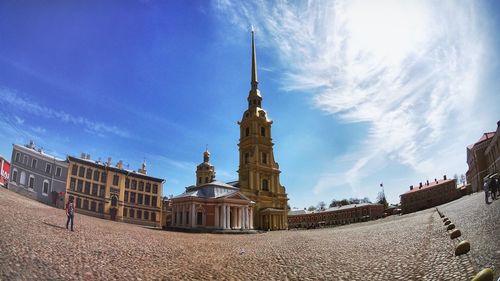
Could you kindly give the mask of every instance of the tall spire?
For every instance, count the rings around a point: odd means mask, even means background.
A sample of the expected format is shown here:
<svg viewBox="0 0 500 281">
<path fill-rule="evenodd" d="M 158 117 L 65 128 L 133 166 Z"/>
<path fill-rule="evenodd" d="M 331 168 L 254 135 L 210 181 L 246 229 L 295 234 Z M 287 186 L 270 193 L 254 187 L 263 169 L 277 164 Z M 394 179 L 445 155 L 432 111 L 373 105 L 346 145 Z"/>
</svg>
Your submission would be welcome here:
<svg viewBox="0 0 500 281">
<path fill-rule="evenodd" d="M 258 88 L 257 68 L 256 57 L 255 41 L 254 37 L 254 33 L 255 33 L 253 25 L 251 26 L 252 38 L 252 67 L 251 80 L 251 84 L 252 90 L 254 90 Z"/>
</svg>

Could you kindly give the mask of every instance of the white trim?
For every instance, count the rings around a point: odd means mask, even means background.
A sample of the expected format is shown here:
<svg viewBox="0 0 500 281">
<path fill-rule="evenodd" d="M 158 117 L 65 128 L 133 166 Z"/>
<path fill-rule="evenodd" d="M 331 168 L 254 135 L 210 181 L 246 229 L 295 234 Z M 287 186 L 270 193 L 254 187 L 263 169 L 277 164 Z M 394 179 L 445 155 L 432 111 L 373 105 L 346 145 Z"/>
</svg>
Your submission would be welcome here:
<svg viewBox="0 0 500 281">
<path fill-rule="evenodd" d="M 21 169 L 21 171 L 25 171 L 25 170 L 30 172 L 31 173 L 35 174 L 44 178 L 48 178 L 46 174 L 41 174 L 34 171 L 32 171 L 23 167 L 17 166 L 15 167 L 19 167 L 17 168 Z M 64 176 L 63 180 L 55 179 L 57 178 L 55 178 L 51 180 L 59 182 L 65 184 L 66 184 L 66 179 Z M 12 165 L 11 167 L 13 167 Z"/>
<path fill-rule="evenodd" d="M 60 163 L 57 164 L 59 164 L 67 167 L 69 165 L 68 164 L 64 159 L 60 159 L 55 157 L 48 154 L 41 153 L 32 149 L 28 148 L 25 147 L 20 145 L 14 144 L 15 149 L 17 149 L 19 151 L 29 155 L 33 157 L 36 157 L 42 159 L 42 158 L 48 162 L 53 162 L 55 158 L 55 160 Z"/>
<path fill-rule="evenodd" d="M 15 162 L 21 162 L 22 158 L 21 160 L 21 153 L 16 151 L 16 153 L 14 159 Z M 18 158 L 20 159 L 17 159 Z"/>
<path fill-rule="evenodd" d="M 24 186 L 26 186 L 26 172 L 23 170 L 21 170 L 20 175 L 19 185 Z"/>
<path fill-rule="evenodd" d="M 22 163 L 25 165 L 28 165 L 28 156 L 27 155 L 23 155 L 23 159 Z"/>
<path fill-rule="evenodd" d="M 30 167 L 34 169 L 38 168 L 37 167 L 38 162 L 36 158 L 32 158 L 31 164 Z"/>
<path fill-rule="evenodd" d="M 55 176 L 57 177 L 61 177 L 62 175 L 62 167 L 56 166 Z M 58 174 L 58 170 L 60 171 Z"/>
</svg>

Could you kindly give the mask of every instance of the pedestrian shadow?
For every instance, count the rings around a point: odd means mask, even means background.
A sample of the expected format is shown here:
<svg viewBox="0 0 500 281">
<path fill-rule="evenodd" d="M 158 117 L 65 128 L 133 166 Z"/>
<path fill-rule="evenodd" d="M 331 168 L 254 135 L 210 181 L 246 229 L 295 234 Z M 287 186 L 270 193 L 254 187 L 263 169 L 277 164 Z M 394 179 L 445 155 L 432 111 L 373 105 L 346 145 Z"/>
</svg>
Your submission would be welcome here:
<svg viewBox="0 0 500 281">
<path fill-rule="evenodd" d="M 61 229 L 66 229 L 66 228 L 59 225 L 51 224 L 52 223 L 43 222 L 43 224 L 53 227 Z"/>
</svg>

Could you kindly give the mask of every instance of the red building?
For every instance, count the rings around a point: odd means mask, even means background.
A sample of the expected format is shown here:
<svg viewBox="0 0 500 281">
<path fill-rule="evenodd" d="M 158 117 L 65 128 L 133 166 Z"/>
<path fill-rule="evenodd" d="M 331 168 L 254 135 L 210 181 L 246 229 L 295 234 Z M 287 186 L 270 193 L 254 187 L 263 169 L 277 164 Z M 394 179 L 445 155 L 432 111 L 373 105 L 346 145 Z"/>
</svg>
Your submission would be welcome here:
<svg viewBox="0 0 500 281">
<path fill-rule="evenodd" d="M 8 182 L 10 177 L 10 163 L 1 156 L 0 157 L 0 186 L 3 187 L 7 187 Z"/>
<path fill-rule="evenodd" d="M 433 179 L 435 180 L 432 182 L 421 183 L 416 187 L 410 186 L 410 190 L 400 196 L 402 212 L 405 214 L 429 208 L 449 202 L 460 198 L 461 194 L 460 190 L 457 188 L 455 179 L 447 179 L 445 175 L 442 180 Z"/>
<path fill-rule="evenodd" d="M 306 228 L 330 225 L 339 225 L 371 220 L 383 217 L 384 207 L 382 204 L 363 203 L 361 204 L 354 204 L 330 208 L 323 211 L 314 212 L 310 212 L 303 210 L 294 211 L 294 210 L 288 212 L 288 224 L 289 228 Z"/>
</svg>

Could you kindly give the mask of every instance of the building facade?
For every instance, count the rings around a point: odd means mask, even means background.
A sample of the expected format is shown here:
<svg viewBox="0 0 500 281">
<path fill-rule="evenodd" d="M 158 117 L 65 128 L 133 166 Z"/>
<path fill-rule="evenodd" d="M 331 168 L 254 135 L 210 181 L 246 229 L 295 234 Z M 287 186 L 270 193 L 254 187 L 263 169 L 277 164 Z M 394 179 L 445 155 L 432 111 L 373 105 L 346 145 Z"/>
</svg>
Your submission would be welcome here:
<svg viewBox="0 0 500 281">
<path fill-rule="evenodd" d="M 492 174 L 499 173 L 500 175 L 500 121 L 498 121 L 497 124 L 497 128 L 495 133 L 484 153 L 486 158 L 487 164 L 487 170 L 488 174 Z"/>
<path fill-rule="evenodd" d="M 237 187 L 221 182 L 215 180 L 215 168 L 209 161 L 210 154 L 207 149 L 204 153 L 204 161 L 197 166 L 196 175 L 196 185 L 187 187 L 185 192 L 171 199 L 172 209 L 172 215 L 170 227 L 176 228 L 207 231 L 212 230 L 248 230 L 253 229 L 253 208 L 255 203 L 241 193 Z"/>
<path fill-rule="evenodd" d="M 334 226 L 377 219 L 382 217 L 384 212 L 384 206 L 381 204 L 361 203 L 363 204 L 354 204 L 337 207 L 332 207 L 322 211 L 312 212 L 304 210 L 297 210 L 289 211 L 288 216 L 288 224 L 289 228 L 313 228 L 321 226 Z"/>
<path fill-rule="evenodd" d="M 9 162 L 1 156 L 0 157 L 0 187 L 8 188 L 8 182 L 10 178 L 10 162 Z"/>
<path fill-rule="evenodd" d="M 287 219 L 288 214 L 287 205 L 288 200 L 285 187 L 281 185 L 279 177 L 281 172 L 274 156 L 272 137 L 272 123 L 267 113 L 262 107 L 262 98 L 258 85 L 254 32 L 252 30 L 252 56 L 251 79 L 251 88 L 247 99 L 248 103 L 248 107 L 239 123 L 240 128 L 239 155 L 239 167 L 238 171 L 239 181 L 237 185 L 242 193 L 256 204 L 253 210 L 253 223 L 255 228 L 269 230 L 287 229 L 288 220 Z"/>
<path fill-rule="evenodd" d="M 63 199 L 66 188 L 66 180 L 68 168 L 67 161 L 57 158 L 48 154 L 44 153 L 42 149 L 37 149 L 32 141 L 29 145 L 23 145 L 13 144 L 10 179 L 8 186 L 11 190 L 38 201 L 61 208 L 65 207 Z"/>
<path fill-rule="evenodd" d="M 162 193 L 164 179 L 148 176 L 145 162 L 138 171 L 124 169 L 122 161 L 112 166 L 110 157 L 106 163 L 91 160 L 89 154 L 82 154 L 81 158 L 68 156 L 69 165 L 66 190 L 67 189 L 66 201 L 71 200 L 75 201 L 76 212 L 101 218 L 124 222 L 158 227 L 161 226 L 161 215 Z"/>
<path fill-rule="evenodd" d="M 466 178 L 467 182 L 471 184 L 473 192 L 477 192 L 482 190 L 484 181 L 484 177 L 488 175 L 488 170 L 489 168 L 487 156 L 486 157 L 485 152 L 495 135 L 495 132 L 489 132 L 483 134 L 479 140 L 475 143 L 467 147 L 467 158 L 468 170 L 466 173 Z"/>
<path fill-rule="evenodd" d="M 400 196 L 400 200 L 402 212 L 405 214 L 429 208 L 455 200 L 461 197 L 461 191 L 457 188 L 456 179 L 447 179 L 445 175 L 442 180 L 435 179 L 433 182 L 426 181 L 426 183 L 419 183 L 418 187 L 410 186 L 409 190 Z"/>
</svg>

